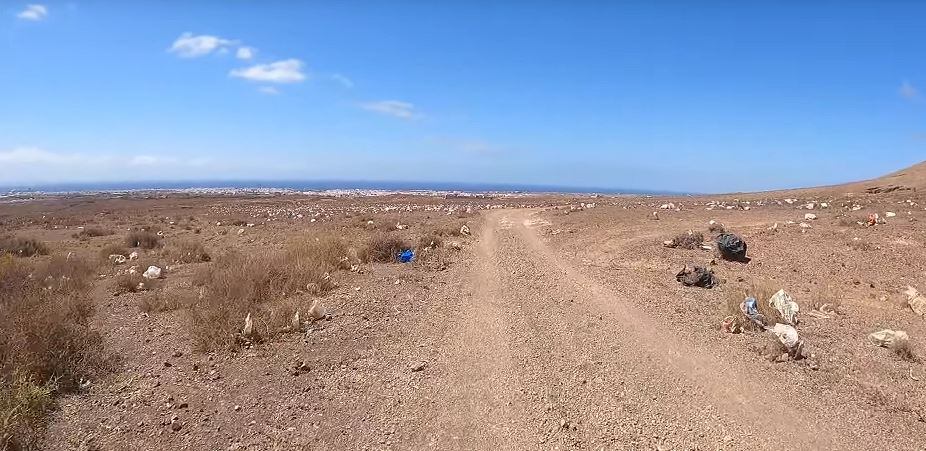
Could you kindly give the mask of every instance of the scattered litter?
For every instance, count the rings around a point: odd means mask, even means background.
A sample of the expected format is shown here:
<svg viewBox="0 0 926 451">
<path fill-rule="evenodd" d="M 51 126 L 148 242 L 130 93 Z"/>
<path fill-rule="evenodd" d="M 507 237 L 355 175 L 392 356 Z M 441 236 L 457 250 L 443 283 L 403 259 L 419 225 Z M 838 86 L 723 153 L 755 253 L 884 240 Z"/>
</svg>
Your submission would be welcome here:
<svg viewBox="0 0 926 451">
<path fill-rule="evenodd" d="M 816 220 L 817 218 L 817 216 L 815 214 L 811 213 L 807 213 L 804 215 L 804 219 L 807 220 Z"/>
<path fill-rule="evenodd" d="M 676 276 L 677 281 L 681 282 L 684 286 L 694 286 L 706 288 L 711 288 L 719 284 L 719 282 L 710 269 L 698 266 L 686 265 Z"/>
<path fill-rule="evenodd" d="M 790 325 L 797 325 L 797 315 L 799 311 L 799 306 L 787 292 L 783 289 L 774 294 L 769 300 L 769 306 L 774 307 L 779 313 L 782 319 Z"/>
<path fill-rule="evenodd" d="M 127 260 L 125 256 L 120 254 L 112 254 L 108 256 L 110 257 L 109 258 L 112 263 L 116 265 L 125 263 Z"/>
<path fill-rule="evenodd" d="M 892 212 L 885 212 L 885 217 L 891 218 L 889 217 L 895 217 L 896 215 L 896 213 Z"/>
<path fill-rule="evenodd" d="M 137 251 L 134 251 L 130 253 L 128 257 L 129 260 L 137 260 L 139 257 L 139 255 Z"/>
<path fill-rule="evenodd" d="M 414 252 L 410 249 L 405 249 L 399 256 L 399 261 L 402 263 L 407 263 L 411 262 L 414 258 Z"/>
<path fill-rule="evenodd" d="M 920 294 L 917 289 L 909 285 L 904 292 L 908 299 L 908 304 L 915 313 L 921 316 L 926 316 L 926 296 Z"/>
<path fill-rule="evenodd" d="M 884 329 L 879 331 L 874 332 L 868 335 L 869 341 L 874 345 L 882 347 L 890 348 L 895 346 L 899 346 L 903 343 L 909 340 L 908 334 L 905 331 L 899 330 Z"/>
<path fill-rule="evenodd" d="M 813 310 L 806 312 L 806 315 L 816 318 L 821 319 L 830 319 L 836 317 L 837 313 L 832 303 L 826 303 L 821 305 L 815 310 Z"/>
<path fill-rule="evenodd" d="M 742 326 L 736 318 L 735 316 L 729 315 L 723 319 L 721 326 L 721 330 L 726 333 L 742 333 Z"/>
<path fill-rule="evenodd" d="M 242 330 L 242 334 L 245 336 L 251 336 L 253 332 L 253 321 L 252 321 L 250 313 L 249 312 L 246 316 L 243 329 Z"/>
<path fill-rule="evenodd" d="M 776 323 L 774 327 L 771 330 L 782 344 L 788 349 L 788 353 L 793 357 L 800 356 L 803 345 L 803 341 L 800 340 L 797 330 L 791 325 Z"/>
<path fill-rule="evenodd" d="M 747 245 L 745 241 L 737 235 L 729 233 L 719 234 L 716 240 L 718 249 L 724 259 L 734 261 L 747 261 L 746 253 L 747 251 Z"/>
<path fill-rule="evenodd" d="M 148 267 L 146 271 L 141 276 L 148 279 L 157 279 L 161 277 L 161 268 L 152 265 Z"/>
<path fill-rule="evenodd" d="M 748 296 L 740 306 L 741 311 L 747 318 L 761 329 L 764 330 L 768 328 L 766 318 L 758 311 L 756 299 Z"/>
<path fill-rule="evenodd" d="M 461 226 L 460 233 L 462 235 L 467 236 L 471 234 L 469 227 L 465 224 Z"/>
</svg>

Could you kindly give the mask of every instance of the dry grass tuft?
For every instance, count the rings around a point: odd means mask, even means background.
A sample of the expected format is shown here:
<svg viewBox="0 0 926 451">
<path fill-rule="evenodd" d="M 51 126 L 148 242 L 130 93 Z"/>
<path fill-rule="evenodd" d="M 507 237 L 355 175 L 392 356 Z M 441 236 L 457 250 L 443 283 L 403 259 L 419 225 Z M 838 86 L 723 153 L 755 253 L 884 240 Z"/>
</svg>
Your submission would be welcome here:
<svg viewBox="0 0 926 451">
<path fill-rule="evenodd" d="M 4 325 L 0 330 L 0 445 L 5 449 L 33 449 L 55 395 L 76 390 L 81 380 L 94 377 L 109 367 L 109 361 L 103 356 L 101 336 L 89 327 L 92 305 L 87 292 L 94 269 L 80 260 L 56 257 L 44 262 L 20 261 L 7 256 L 0 258 L 0 324 Z"/>
<path fill-rule="evenodd" d="M 74 234 L 73 237 L 80 240 L 87 240 L 90 238 L 104 236 L 112 235 L 114 233 L 113 231 L 95 227 L 92 227 L 83 229 L 79 232 Z"/>
<path fill-rule="evenodd" d="M 126 236 L 125 243 L 126 246 L 133 248 L 153 249 L 161 245 L 160 238 L 157 234 L 151 231 L 143 230 L 136 230 L 131 232 Z"/>
<path fill-rule="evenodd" d="M 912 345 L 909 340 L 903 340 L 899 341 L 895 341 L 890 349 L 896 356 L 905 361 L 912 362 L 918 362 L 919 359 Z"/>
<path fill-rule="evenodd" d="M 113 295 L 119 295 L 127 293 L 134 293 L 159 289 L 163 283 L 160 279 L 147 279 L 141 276 L 143 270 L 133 273 L 124 273 L 116 276 L 113 291 Z"/>
<path fill-rule="evenodd" d="M 118 244 L 110 244 L 105 246 L 101 249 L 99 254 L 101 259 L 108 261 L 110 255 L 122 255 L 127 257 L 130 255 L 130 251 L 124 245 Z"/>
<path fill-rule="evenodd" d="M 438 248 L 442 246 L 443 242 L 442 238 L 437 234 L 432 232 L 431 234 L 424 235 L 419 238 L 417 249 L 419 253 L 425 249 L 434 249 Z"/>
<path fill-rule="evenodd" d="M 689 232 L 680 234 L 673 238 L 668 246 L 673 248 L 694 249 L 698 249 L 703 244 L 704 238 L 702 233 L 689 231 Z"/>
<path fill-rule="evenodd" d="M 742 320 L 746 327 L 752 330 L 758 330 L 758 326 L 745 318 L 740 308 L 741 303 L 748 297 L 752 297 L 756 299 L 757 311 L 764 316 L 767 325 L 771 326 L 777 323 L 783 322 L 779 312 L 773 307 L 769 306 L 768 301 L 779 289 L 772 283 L 768 281 L 754 281 L 738 290 L 734 289 L 729 291 L 723 309 L 724 316 L 731 315 Z"/>
<path fill-rule="evenodd" d="M 182 240 L 171 246 L 171 253 L 173 256 L 174 261 L 182 263 L 194 263 L 207 262 L 211 260 L 211 256 L 205 249 L 201 242 L 189 240 Z"/>
<path fill-rule="evenodd" d="M 20 257 L 31 257 L 37 255 L 47 255 L 49 251 L 45 244 L 35 239 L 30 238 L 12 237 L 0 238 L 0 254 L 8 254 Z"/>
<path fill-rule="evenodd" d="M 329 275 L 336 270 L 349 268 L 352 263 L 350 250 L 344 241 L 332 236 L 328 236 L 294 242 L 284 250 L 249 254 L 231 253 L 221 256 L 208 268 L 194 273 L 194 284 L 202 286 L 204 295 L 191 309 L 191 333 L 199 350 L 236 349 L 245 341 L 256 341 L 271 338 L 285 329 L 291 318 L 284 306 L 296 307 L 281 301 L 299 294 L 321 295 L 337 286 Z M 254 318 L 255 333 L 249 337 L 242 337 L 240 333 L 248 313 Z M 299 305 L 304 313 L 306 306 Z"/>
<path fill-rule="evenodd" d="M 404 240 L 394 235 L 386 233 L 381 233 L 373 236 L 369 239 L 362 255 L 363 262 L 395 262 L 399 254 L 404 250 L 410 247 Z"/>
</svg>

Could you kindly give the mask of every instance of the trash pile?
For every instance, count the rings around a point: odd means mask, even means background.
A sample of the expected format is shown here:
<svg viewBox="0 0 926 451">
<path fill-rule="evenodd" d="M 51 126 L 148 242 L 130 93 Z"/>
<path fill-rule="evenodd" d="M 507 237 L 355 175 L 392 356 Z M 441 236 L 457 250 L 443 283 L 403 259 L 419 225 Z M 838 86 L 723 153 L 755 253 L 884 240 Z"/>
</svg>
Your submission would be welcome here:
<svg viewBox="0 0 926 451">
<path fill-rule="evenodd" d="M 717 236 L 716 241 L 717 247 L 720 254 L 723 259 L 731 261 L 744 262 L 750 261 L 746 255 L 747 249 L 747 243 L 740 237 L 731 233 L 723 233 Z"/>
<path fill-rule="evenodd" d="M 715 276 L 711 270 L 703 267 L 691 265 L 686 265 L 676 276 L 676 280 L 686 286 L 693 286 L 705 288 L 711 288 L 719 284 L 719 280 Z"/>
<path fill-rule="evenodd" d="M 768 306 L 777 310 L 782 322 L 771 324 L 768 318 L 760 312 L 758 302 L 754 297 L 747 297 L 740 305 L 740 310 L 744 318 L 760 330 L 772 333 L 784 347 L 787 352 L 787 356 L 796 360 L 804 358 L 803 351 L 804 343 L 795 327 L 798 323 L 799 306 L 785 290 L 780 290 L 768 299 Z M 732 315 L 725 317 L 720 328 L 726 333 L 737 333 L 742 332 L 743 328 L 738 319 Z"/>
</svg>

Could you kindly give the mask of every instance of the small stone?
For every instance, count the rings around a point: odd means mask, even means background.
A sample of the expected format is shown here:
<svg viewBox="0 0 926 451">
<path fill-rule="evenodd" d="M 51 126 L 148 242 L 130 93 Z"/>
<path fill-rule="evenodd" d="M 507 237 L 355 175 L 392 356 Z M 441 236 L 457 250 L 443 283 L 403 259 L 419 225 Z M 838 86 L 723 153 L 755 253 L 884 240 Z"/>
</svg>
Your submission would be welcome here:
<svg viewBox="0 0 926 451">
<path fill-rule="evenodd" d="M 180 350 L 176 351 L 172 354 L 173 357 L 178 358 L 182 356 L 183 354 Z"/>
<path fill-rule="evenodd" d="M 421 361 L 412 366 L 411 369 L 412 372 L 419 372 L 424 370 L 426 366 L 426 362 L 422 361 Z"/>
<path fill-rule="evenodd" d="M 235 405 L 233 409 L 235 410 L 233 411 L 239 411 L 241 410 L 241 406 L 239 405 Z"/>
<path fill-rule="evenodd" d="M 178 421 L 172 421 L 171 424 L 171 429 L 174 431 L 180 431 L 182 428 L 182 424 Z"/>
</svg>

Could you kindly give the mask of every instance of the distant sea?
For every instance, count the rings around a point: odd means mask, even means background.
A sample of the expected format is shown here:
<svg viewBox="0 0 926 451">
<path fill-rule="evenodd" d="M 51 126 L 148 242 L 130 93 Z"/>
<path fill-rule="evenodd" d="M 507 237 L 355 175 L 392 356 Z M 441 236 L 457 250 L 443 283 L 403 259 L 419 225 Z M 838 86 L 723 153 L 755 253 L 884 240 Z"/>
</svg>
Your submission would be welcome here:
<svg viewBox="0 0 926 451">
<path fill-rule="evenodd" d="M 222 188 L 227 189 L 281 189 L 297 191 L 351 190 L 418 191 L 506 192 L 553 193 L 649 194 L 654 195 L 685 194 L 676 192 L 626 189 L 520 184 L 434 182 L 374 181 L 343 181 L 339 180 L 285 181 L 250 180 L 231 181 L 204 180 L 200 181 L 152 181 L 130 182 L 55 183 L 27 185 L 0 185 L 0 193 L 58 192 L 113 192 L 139 190 L 177 190 Z"/>
</svg>

